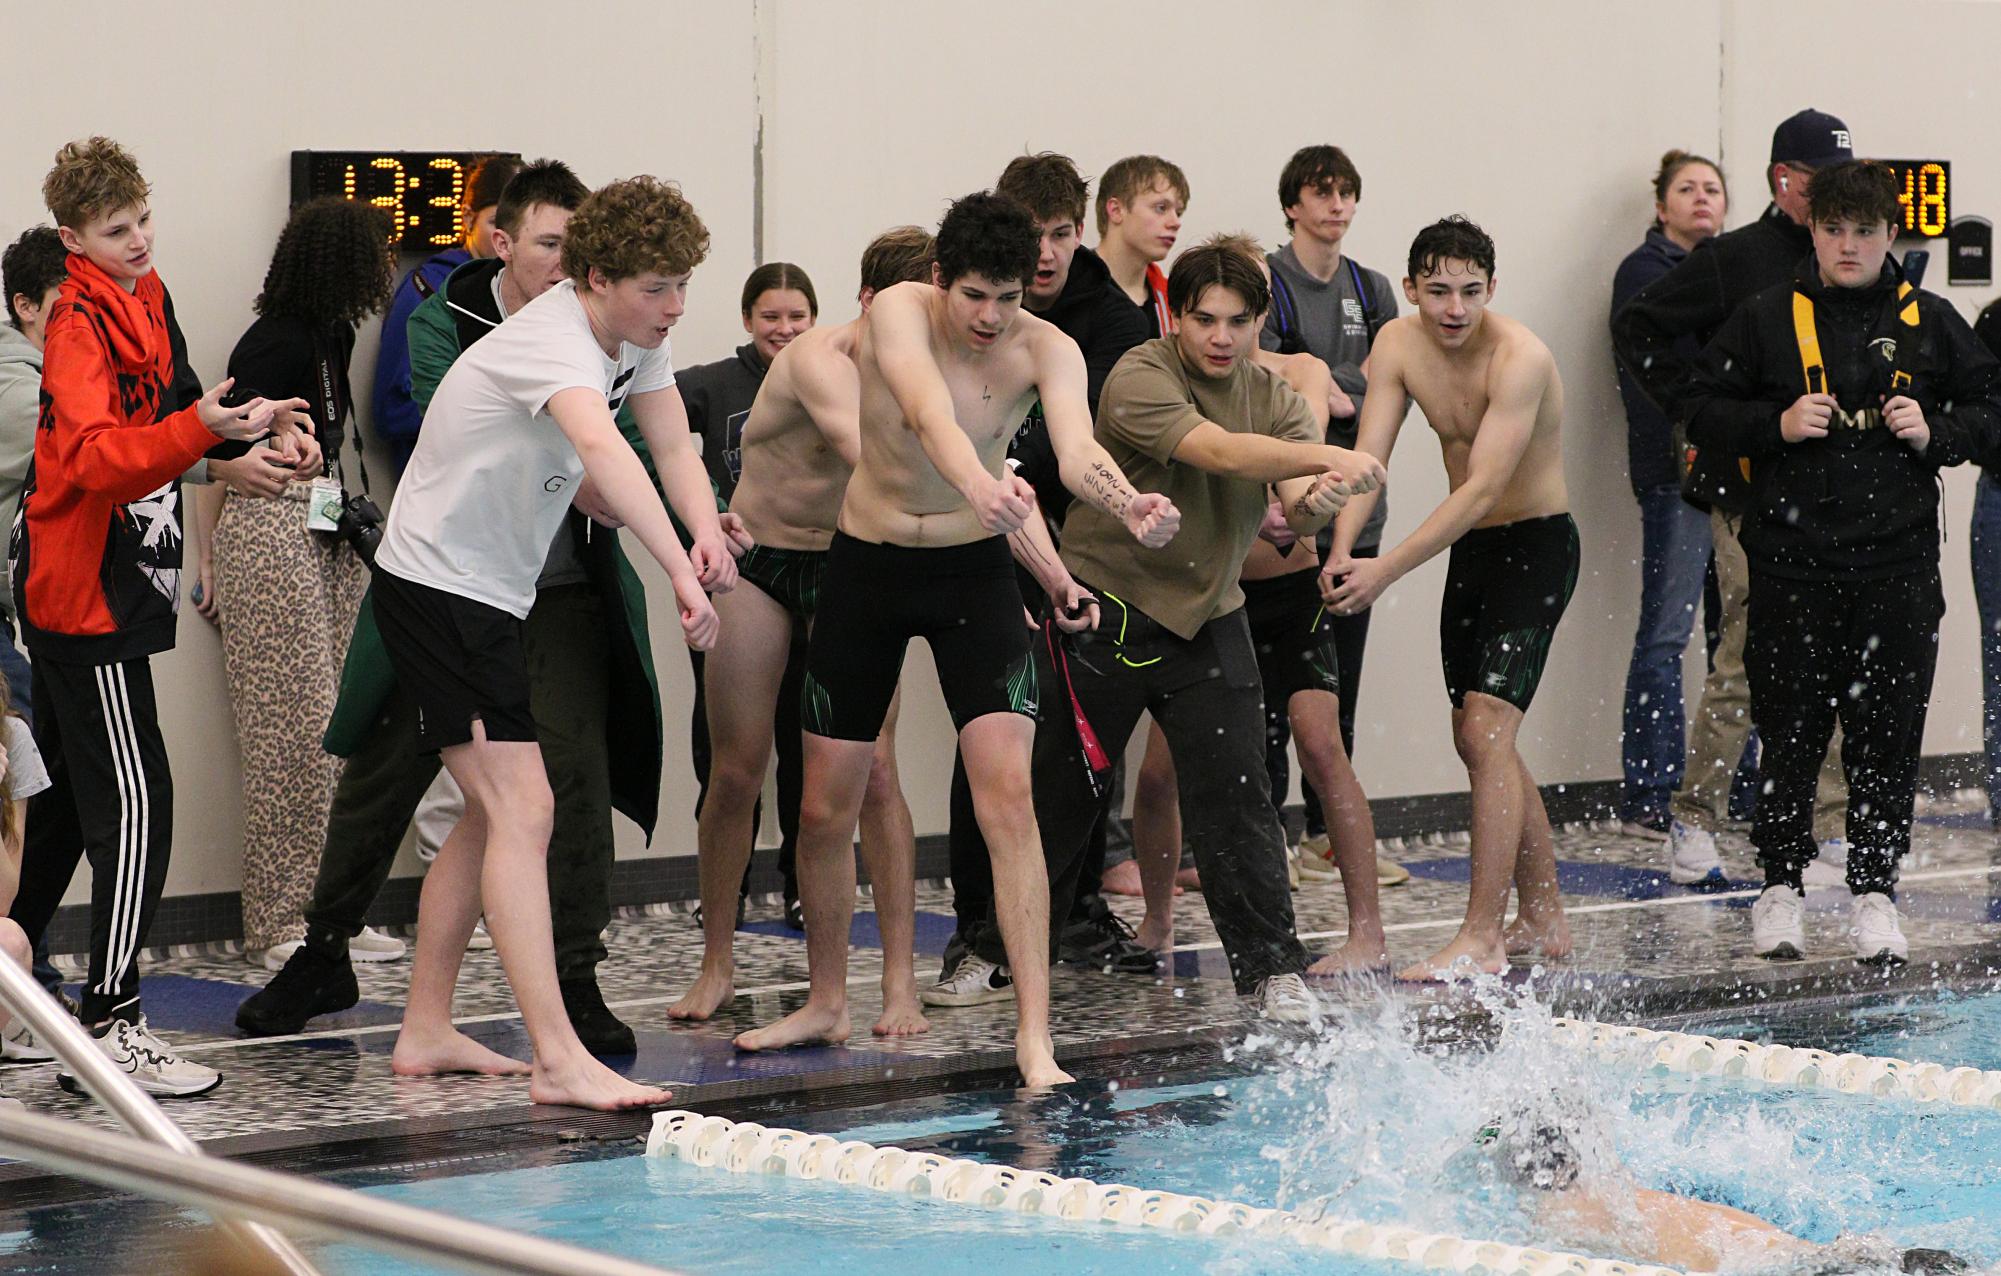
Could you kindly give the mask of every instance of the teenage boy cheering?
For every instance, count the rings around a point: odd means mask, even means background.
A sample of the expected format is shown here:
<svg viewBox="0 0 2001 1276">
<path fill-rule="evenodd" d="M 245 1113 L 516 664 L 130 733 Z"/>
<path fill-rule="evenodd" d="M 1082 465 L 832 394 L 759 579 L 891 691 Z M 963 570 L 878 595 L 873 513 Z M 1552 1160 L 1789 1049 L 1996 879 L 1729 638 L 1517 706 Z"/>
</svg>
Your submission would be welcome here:
<svg viewBox="0 0 2001 1276">
<path fill-rule="evenodd" d="M 1311 353 L 1329 366 L 1334 383 L 1328 394 L 1329 443 L 1354 448 L 1368 383 L 1365 367 L 1376 334 L 1399 313 L 1390 279 L 1344 255 L 1344 244 L 1361 200 L 1362 182 L 1356 166 L 1341 148 L 1325 144 L 1305 146 L 1291 155 L 1278 180 L 1278 198 L 1291 241 L 1265 258 L 1272 275 L 1273 303 L 1260 336 L 1261 348 L 1282 354 Z M 1328 620 L 1339 661 L 1339 727 L 1345 754 L 1353 758 L 1356 706 L 1370 616 L 1366 610 Z M 1311 785 L 1303 788 L 1307 825 L 1299 862 L 1302 880 L 1328 880 L 1337 875 L 1323 807 Z M 1377 556 L 1389 501 L 1380 494 L 1351 554 L 1359 559 Z M 1410 873 L 1394 862 L 1377 859 L 1377 875 L 1382 885 L 1406 882 Z M 1273 740 L 1283 778 L 1287 724 L 1280 714 Z M 1331 545 L 1331 531 L 1322 533 L 1318 549 L 1323 558 Z"/>
<path fill-rule="evenodd" d="M 1012 200 L 982 192 L 955 201 L 939 227 L 932 284 L 903 283 L 877 296 L 859 348 L 861 447 L 831 542 L 811 645 L 802 719 L 806 732 L 806 789 L 798 854 L 812 985 L 805 1005 L 778 1023 L 736 1038 L 751 1050 L 846 1040 L 846 961 L 854 888 L 852 838 L 875 740 L 894 694 L 908 640 L 922 634 L 930 644 L 992 858 L 1000 929 L 1017 974 L 1016 1059 L 1027 1085 L 1041 1087 L 1069 1079 L 1056 1063 L 1048 1022 L 1048 894 L 1031 798 L 1029 762 L 1039 695 L 1007 542 L 1033 535 L 1034 491 L 1005 467 L 1005 446 L 1039 397 L 1066 487 L 1145 546 L 1165 545 L 1179 525 L 1179 514 L 1164 496 L 1135 493 L 1114 461 L 1091 437 L 1084 362 L 1073 341 L 1020 308 L 1037 256 L 1037 230 L 1027 211 Z M 1088 611 L 1094 600 L 1071 598 L 1071 611 Z"/>
<path fill-rule="evenodd" d="M 1238 988 L 1274 1019 L 1305 1020 L 1313 1011 L 1301 977 L 1308 960 L 1294 932 L 1283 835 L 1265 780 L 1262 690 L 1238 580 L 1243 562 L 1265 519 L 1267 484 L 1274 485 L 1292 531 L 1311 536 L 1353 491 L 1374 486 L 1382 467 L 1327 443 L 1309 407 L 1277 374 L 1255 364 L 1257 320 L 1268 302 L 1268 287 L 1253 257 L 1234 249 L 1207 243 L 1177 258 L 1167 286 L 1175 331 L 1130 351 L 1108 381 L 1100 406 L 1098 437 L 1140 490 L 1164 495 L 1182 515 L 1182 531 L 1171 554 L 1134 548 L 1112 520 L 1085 506 L 1072 511 L 1061 555 L 1069 571 L 1102 602 L 1096 628 L 1038 644 L 1039 677 L 1058 706 L 1037 727 L 1034 766 L 1035 805 L 1054 899 L 1069 899 L 1092 825 L 1106 804 L 1080 723 L 1086 723 L 1105 757 L 1120 754 L 1143 711 L 1153 714 L 1173 751 L 1209 910 Z M 976 948 L 950 983 L 970 1001 L 1008 975 L 991 943 Z"/>
<path fill-rule="evenodd" d="M 1939 577 L 1938 469 L 1994 456 L 2001 439 L 2001 367 L 1950 303 L 1911 287 L 1887 258 L 1900 205 L 1893 175 L 1882 165 L 1850 160 L 1815 172 L 1808 209 L 1814 250 L 1789 283 L 1761 292 L 1728 320 L 1696 365 L 1689 398 L 1689 434 L 1698 446 L 1749 459 L 1752 500 L 1741 535 L 1752 574 L 1745 649 L 1754 716 L 1763 737 L 1759 802 L 1752 832 L 1767 883 L 1752 912 L 1754 950 L 1762 957 L 1796 959 L 1805 954 L 1801 873 L 1817 852 L 1812 825 L 1816 776 L 1838 716 L 1844 732 L 1841 754 L 1849 791 L 1847 872 L 1855 955 L 1865 963 L 1901 962 L 1909 954 L 1893 900 L 1899 861 L 1908 848 L 1921 742 L 1944 606 Z"/>
<path fill-rule="evenodd" d="M 1574 589 L 1579 559 L 1578 531 L 1569 513 L 1560 449 L 1564 391 L 1552 355 L 1525 325 L 1487 309 L 1494 291 L 1495 245 L 1479 226 L 1456 216 L 1424 228 L 1410 246 L 1404 290 L 1418 313 L 1386 325 L 1372 351 L 1371 390 L 1359 431 L 1359 449 L 1386 463 L 1412 400 L 1439 438 L 1451 491 L 1446 499 L 1391 551 L 1371 560 L 1351 553 L 1375 501 L 1366 494 L 1341 511 L 1322 579 L 1323 596 L 1338 615 L 1368 608 L 1391 583 L 1449 547 L 1450 558 L 1440 619 L 1441 651 L 1457 750 L 1467 766 L 1472 799 L 1471 877 L 1466 917 L 1457 935 L 1439 953 L 1401 973 L 1401 978 L 1436 979 L 1463 962 L 1484 973 L 1500 973 L 1511 953 L 1537 951 L 1552 959 L 1568 955 L 1571 941 L 1560 903 L 1551 830 L 1539 792 L 1516 746 L 1519 730 L 1543 673 L 1551 639 Z M 1503 932 L 1511 880 L 1519 889 L 1518 921 Z"/>
<path fill-rule="evenodd" d="M 708 231 L 678 190 L 647 176 L 612 183 L 586 199 L 565 228 L 561 262 L 567 278 L 522 308 L 458 359 L 438 386 L 379 549 L 369 598 L 391 663 L 418 703 L 418 747 L 438 751 L 466 797 L 466 808 L 424 881 L 410 994 L 391 1067 L 402 1076 L 464 1071 L 531 1074 L 531 1099 L 605 1109 L 658 1103 L 666 1093 L 627 1081 L 588 1054 L 565 1015 L 554 964 L 545 863 L 554 806 L 533 719 L 521 631 L 550 548 L 583 479 L 608 517 L 629 527 L 673 583 L 684 636 L 698 650 L 713 646 L 719 624 L 703 589 L 728 590 L 736 567 L 674 385 L 667 335 L 684 310 L 688 277 L 707 253 Z M 500 1056 L 458 1031 L 450 1018 L 453 988 L 466 941 L 483 910 L 534 1048 L 533 1067 Z M 619 431 L 613 415 L 627 401 L 657 463 L 668 499 L 694 536 L 685 552 L 640 459 Z"/>
<path fill-rule="evenodd" d="M 35 724 L 54 787 L 35 804 L 13 916 L 33 940 L 41 938 L 83 854 L 92 867 L 90 967 L 80 1017 L 109 1056 L 151 1094 L 200 1094 L 221 1082 L 217 1071 L 180 1058 L 148 1031 L 139 1001 L 138 961 L 163 887 L 171 848 L 173 787 L 157 714 L 149 657 L 174 646 L 182 550 L 178 477 L 221 441 L 272 438 L 278 457 L 310 473 L 321 464 L 302 399 L 223 406 L 227 379 L 192 403 L 176 357 L 181 344 L 164 287 L 153 267 L 154 228 L 147 184 L 132 157 L 109 138 L 97 137 L 63 146 L 42 190 L 70 259 L 46 332 L 40 420 L 10 555 L 18 612 L 34 666 Z"/>
</svg>

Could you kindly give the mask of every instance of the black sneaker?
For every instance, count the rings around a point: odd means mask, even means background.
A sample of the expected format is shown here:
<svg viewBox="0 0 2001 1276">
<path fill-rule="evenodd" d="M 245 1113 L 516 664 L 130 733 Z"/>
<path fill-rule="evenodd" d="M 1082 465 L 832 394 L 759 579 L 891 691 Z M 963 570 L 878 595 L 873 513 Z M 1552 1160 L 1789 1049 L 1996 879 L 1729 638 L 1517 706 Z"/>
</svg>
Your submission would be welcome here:
<svg viewBox="0 0 2001 1276">
<path fill-rule="evenodd" d="M 795 896 L 787 896 L 784 901 L 784 917 L 785 925 L 790 929 L 804 933 L 805 928 L 805 921 L 801 901 Z"/>
<path fill-rule="evenodd" d="M 234 1019 L 238 1028 L 252 1037 L 289 1035 L 301 1031 L 311 1018 L 355 1007 L 359 999 L 358 986 L 352 966 L 346 958 L 327 958 L 304 946 L 293 953 L 272 980 L 240 1006 Z"/>
<path fill-rule="evenodd" d="M 1091 967 L 1107 972 L 1143 974 L 1155 974 L 1159 963 L 1158 955 L 1138 943 L 1134 929 L 1117 915 L 1108 911 L 1099 916 L 1070 922 L 1065 927 L 1059 942 L 1059 960 L 1073 964 Z"/>
<path fill-rule="evenodd" d="M 559 980 L 559 986 L 569 1020 L 580 1040 L 594 1056 L 632 1055 L 636 1052 L 636 1038 L 632 1029 L 617 1017 L 605 1004 L 594 973 Z"/>
<path fill-rule="evenodd" d="M 740 896 L 737 902 L 736 911 L 736 928 L 742 928 L 746 918 L 746 900 Z M 692 911 L 692 918 L 694 926 L 699 930 L 704 927 L 704 908 L 698 901 Z"/>
<path fill-rule="evenodd" d="M 965 931 L 955 930 L 943 951 L 938 982 L 942 984 L 952 980 L 959 966 L 971 951 L 970 937 Z"/>
</svg>

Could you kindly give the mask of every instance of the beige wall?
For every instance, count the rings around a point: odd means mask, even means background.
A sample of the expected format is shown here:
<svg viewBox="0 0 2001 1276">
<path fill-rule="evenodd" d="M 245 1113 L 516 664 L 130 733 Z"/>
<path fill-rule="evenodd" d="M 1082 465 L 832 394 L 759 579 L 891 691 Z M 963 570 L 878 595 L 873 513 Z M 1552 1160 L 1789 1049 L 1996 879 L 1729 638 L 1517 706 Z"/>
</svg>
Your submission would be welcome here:
<svg viewBox="0 0 2001 1276">
<path fill-rule="evenodd" d="M 1312 140 L 1342 143 L 1364 172 L 1365 196 L 1350 244 L 1356 258 L 1397 278 L 1410 233 L 1448 211 L 1476 217 L 1500 243 L 1497 306 L 1527 321 L 1555 351 L 1570 396 L 1565 465 L 1586 551 L 1581 583 L 1524 738 L 1530 763 L 1544 781 L 1616 777 L 1622 676 L 1637 602 L 1638 517 L 1625 483 L 1624 432 L 1604 329 L 1611 271 L 1645 228 L 1652 161 L 1670 144 L 1720 151 L 1736 185 L 1735 225 L 1761 210 L 1760 164 L 1775 120 L 1807 103 L 1844 115 L 1865 151 L 1952 157 L 1961 211 L 1991 211 L 1997 177 L 1977 163 L 1994 102 L 1982 54 L 2001 38 L 2001 9 L 1981 4 L 1909 4 L 1898 30 L 1928 32 L 1925 75 L 1883 75 L 1880 8 L 1736 1 L 1684 4 L 1671 26 L 1658 7 L 1576 0 L 1479 8 L 1440 0 L 1244 4 L 1223 24 L 1214 4 L 1160 0 L 1143 28 L 1126 7 L 1023 0 L 1003 10 L 898 0 L 595 0 L 581 41 L 540 7 L 504 0 L 472 10 L 360 0 L 327 12 L 221 0 L 161 21 L 157 7 L 117 2 L 94 11 L 110 25 L 129 19 L 155 68 L 178 67 L 164 93 L 159 73 L 97 78 L 80 94 L 54 61 L 29 59 L 0 148 L 0 235 L 40 219 L 37 178 L 63 139 L 101 130 L 133 147 L 155 183 L 162 265 L 203 374 L 219 378 L 284 214 L 292 148 L 499 147 L 568 158 L 589 183 L 644 170 L 680 179 L 715 233 L 674 350 L 683 365 L 725 356 L 739 339 L 735 288 L 752 262 L 760 125 L 763 255 L 806 265 L 833 320 L 850 315 L 860 246 L 884 225 L 936 220 L 948 198 L 986 185 L 1022 149 L 1063 149 L 1091 175 L 1122 154 L 1154 150 L 1180 162 L 1195 187 L 1183 242 L 1223 228 L 1280 236 L 1274 177 L 1290 150 Z M 1443 560 L 1407 577 L 1376 610 L 1358 755 L 1364 784 L 1378 797 L 1464 787 L 1448 742 L 1434 631 Z M 239 817 L 231 728 L 213 632 L 189 617 L 178 650 L 158 661 L 163 717 L 181 782 L 172 893 L 233 889 Z M 1965 535 L 1972 475 L 1947 477 L 1949 624 L 1926 748 L 1937 753 L 1978 747 L 1977 677 Z M 948 725 L 922 648 L 912 649 L 901 757 L 920 832 L 944 828 Z M 679 746 L 689 684 L 654 591 L 670 741 L 662 833 L 649 852 L 623 827 L 622 854 L 690 852 L 692 787 Z M 1415 419 L 1394 461 L 1395 537 L 1444 495 L 1436 447 Z M 6 20 L 10 46 L 69 46 L 75 24 L 47 6 L 16 6 Z M 1817 36 L 1810 61 L 1794 25 L 1811 12 Z M 357 384 L 367 385 L 372 338 L 364 333 Z M 1952 290 L 1969 314 L 1982 297 Z"/>
</svg>

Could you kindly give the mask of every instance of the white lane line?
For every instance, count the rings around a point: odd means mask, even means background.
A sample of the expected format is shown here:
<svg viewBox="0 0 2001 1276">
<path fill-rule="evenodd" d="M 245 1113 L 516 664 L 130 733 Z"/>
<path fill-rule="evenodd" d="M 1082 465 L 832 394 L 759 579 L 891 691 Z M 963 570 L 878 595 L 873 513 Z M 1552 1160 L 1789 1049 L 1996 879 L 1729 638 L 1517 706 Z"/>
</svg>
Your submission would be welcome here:
<svg viewBox="0 0 2001 1276">
<path fill-rule="evenodd" d="M 182 1054 L 245 1047 L 376 1035 L 400 1031 L 400 1023 L 366 1027 L 322 1030 L 278 1037 L 223 1039 L 181 1045 Z M 1565 910 L 1567 917 L 1757 897 L 1761 888 L 1723 892 L 1697 893 L 1652 899 L 1570 907 Z M 1904 874 L 1899 885 L 1987 876 L 2001 871 L 2001 864 Z M 1459 926 L 1458 917 L 1393 923 L 1385 926 L 1386 933 Z M 806 990 L 809 983 L 798 981 L 739 990 L 738 998 Z M 607 1001 L 607 1008 L 645 1007 L 678 1000 L 678 993 L 657 996 Z M 519 1021 L 518 1011 L 455 1018 L 453 1023 L 461 1025 Z M 1219 950 L 1220 941 L 1175 945 L 1174 953 Z M 1342 938 L 1348 934 L 1345 930 L 1300 933 L 1301 941 Z M 878 974 L 850 976 L 849 985 L 877 982 Z"/>
</svg>

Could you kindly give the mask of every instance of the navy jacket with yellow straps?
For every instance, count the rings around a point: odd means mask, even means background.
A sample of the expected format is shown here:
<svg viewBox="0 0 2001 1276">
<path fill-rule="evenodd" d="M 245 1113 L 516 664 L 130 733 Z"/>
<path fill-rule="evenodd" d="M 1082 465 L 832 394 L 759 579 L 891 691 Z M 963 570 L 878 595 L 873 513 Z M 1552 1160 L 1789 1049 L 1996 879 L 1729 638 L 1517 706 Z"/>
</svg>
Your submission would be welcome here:
<svg viewBox="0 0 2001 1276">
<path fill-rule="evenodd" d="M 1696 363 L 1686 401 L 1689 438 L 1700 447 L 1748 459 L 1752 497 L 1741 538 L 1754 570 L 1804 581 L 1882 578 L 1935 566 L 1939 557 L 1938 469 L 1970 461 L 1990 464 L 2001 452 L 2001 366 L 1949 302 L 1905 284 L 1897 267 L 1888 261 L 1876 283 L 1862 288 L 1832 288 L 1821 281 L 1810 255 L 1790 283 L 1760 292 L 1733 313 Z M 1826 437 L 1787 444 L 1781 434 L 1780 415 L 1811 387 L 1825 387 L 1842 408 Z M 1932 437 L 1923 455 L 1895 437 L 1881 420 L 1882 403 L 1898 392 L 1913 398 L 1923 409 Z M 1809 366 L 1816 345 L 1818 372 Z"/>
</svg>

